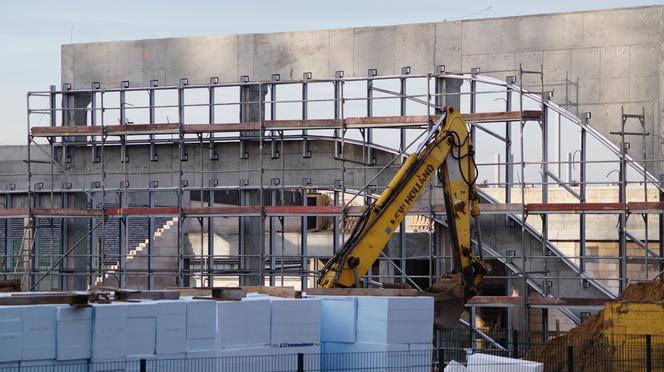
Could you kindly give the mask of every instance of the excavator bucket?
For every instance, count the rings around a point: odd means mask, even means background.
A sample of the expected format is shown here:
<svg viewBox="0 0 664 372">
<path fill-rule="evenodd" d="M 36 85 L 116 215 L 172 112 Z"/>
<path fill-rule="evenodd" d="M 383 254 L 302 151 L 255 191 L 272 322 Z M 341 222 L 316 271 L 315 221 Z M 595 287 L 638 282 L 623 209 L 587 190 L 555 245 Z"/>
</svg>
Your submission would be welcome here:
<svg viewBox="0 0 664 372">
<path fill-rule="evenodd" d="M 456 326 L 464 309 L 464 288 L 463 275 L 459 273 L 439 278 L 430 288 L 426 290 L 424 295 L 432 296 L 434 299 L 434 326 L 436 329 L 449 328 Z"/>
</svg>

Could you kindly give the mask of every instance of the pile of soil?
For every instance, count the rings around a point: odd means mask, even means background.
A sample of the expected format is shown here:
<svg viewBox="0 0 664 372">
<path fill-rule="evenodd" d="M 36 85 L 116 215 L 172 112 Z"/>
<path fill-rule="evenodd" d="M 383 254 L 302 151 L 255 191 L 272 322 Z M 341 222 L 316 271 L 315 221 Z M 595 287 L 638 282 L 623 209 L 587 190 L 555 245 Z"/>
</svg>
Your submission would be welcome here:
<svg viewBox="0 0 664 372">
<path fill-rule="evenodd" d="M 572 345 L 574 349 L 574 361 L 575 371 L 602 371 L 611 369 L 612 351 L 603 332 L 606 327 L 602 310 L 587 319 L 578 326 L 562 336 L 553 339 L 541 345 L 531 348 L 524 358 L 525 359 L 544 363 L 546 371 L 567 371 L 567 346 Z M 656 280 L 652 281 L 631 284 L 625 290 L 614 302 L 621 303 L 651 303 L 664 301 L 664 280 Z"/>
</svg>

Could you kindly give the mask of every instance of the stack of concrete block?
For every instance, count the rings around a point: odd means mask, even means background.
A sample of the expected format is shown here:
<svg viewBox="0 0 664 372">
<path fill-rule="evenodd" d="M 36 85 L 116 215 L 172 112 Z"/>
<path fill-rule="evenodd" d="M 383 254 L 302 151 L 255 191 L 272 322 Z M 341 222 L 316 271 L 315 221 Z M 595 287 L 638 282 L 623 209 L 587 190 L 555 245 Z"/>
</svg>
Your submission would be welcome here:
<svg viewBox="0 0 664 372">
<path fill-rule="evenodd" d="M 427 297 L 321 297 L 322 307 L 322 335 L 321 339 L 324 356 L 321 364 L 324 370 L 359 368 L 378 371 L 387 368 L 400 368 L 404 371 L 428 371 L 431 367 L 433 315 L 433 298 Z M 372 353 L 370 354 L 354 354 L 351 353 Z"/>
<path fill-rule="evenodd" d="M 269 371 L 274 368 L 288 370 L 295 368 L 293 354 L 306 353 L 305 370 L 318 370 L 322 368 L 363 368 L 378 370 L 399 365 L 406 370 L 427 370 L 412 367 L 429 365 L 431 354 L 431 331 L 433 320 L 433 302 L 431 298 L 379 297 L 331 297 L 288 299 L 259 295 L 252 295 L 241 301 L 220 301 L 185 298 L 178 300 L 118 302 L 80 307 L 64 305 L 0 306 L 0 367 L 45 366 L 66 363 L 97 363 L 153 359 L 167 367 L 172 360 L 190 360 L 194 363 L 202 363 L 204 358 L 227 357 L 221 360 L 208 359 L 213 370 L 241 370 L 248 366 L 254 370 Z M 318 358 L 323 353 L 341 353 L 343 358 Z M 349 353 L 381 352 L 374 356 L 360 355 L 349 358 Z"/>
</svg>

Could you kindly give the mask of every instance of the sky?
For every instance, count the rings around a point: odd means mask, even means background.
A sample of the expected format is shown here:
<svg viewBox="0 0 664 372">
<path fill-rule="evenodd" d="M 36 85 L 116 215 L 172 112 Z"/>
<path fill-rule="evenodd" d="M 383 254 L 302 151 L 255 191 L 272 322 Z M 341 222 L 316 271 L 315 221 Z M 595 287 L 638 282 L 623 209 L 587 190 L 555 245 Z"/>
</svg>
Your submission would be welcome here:
<svg viewBox="0 0 664 372">
<path fill-rule="evenodd" d="M 246 33 L 257 33 L 322 29 L 499 17 L 647 5 L 662 3 L 661 1 L 610 0 L 499 0 L 448 1 L 442 0 L 318 0 L 301 1 L 293 0 L 267 1 L 253 0 L 231 1 L 192 0 L 184 1 L 162 0 L 116 0 L 109 2 L 70 0 L 57 2 L 44 0 L 38 1 L 5 1 L 0 8 L 0 113 L 2 115 L 0 145 L 26 144 L 26 92 L 33 90 L 47 90 L 50 84 L 60 85 L 60 45 L 69 43 Z"/>
</svg>

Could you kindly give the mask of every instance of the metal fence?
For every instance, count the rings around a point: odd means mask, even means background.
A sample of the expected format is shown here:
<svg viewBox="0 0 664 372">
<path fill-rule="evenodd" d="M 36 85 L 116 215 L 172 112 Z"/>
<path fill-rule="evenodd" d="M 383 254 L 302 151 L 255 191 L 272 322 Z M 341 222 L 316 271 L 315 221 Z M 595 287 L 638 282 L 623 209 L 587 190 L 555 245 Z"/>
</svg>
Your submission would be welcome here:
<svg viewBox="0 0 664 372">
<path fill-rule="evenodd" d="M 486 331 L 481 334 L 465 329 L 443 331 L 439 336 L 434 353 L 435 365 L 441 369 L 455 361 L 465 364 L 469 353 L 480 353 L 503 357 L 515 358 L 543 363 L 545 371 L 572 371 L 576 372 L 587 371 L 664 371 L 664 336 L 605 334 L 601 333 L 561 332 L 524 332 Z M 472 364 L 472 371 L 495 371 L 502 363 L 490 360 Z"/>
<path fill-rule="evenodd" d="M 478 353 L 495 356 L 512 356 L 544 364 L 544 371 L 577 372 L 594 371 L 664 371 L 664 337 L 636 336 L 621 336 L 613 346 L 594 339 L 592 345 L 588 338 L 579 338 L 572 343 L 556 342 L 544 345 L 533 345 L 528 349 L 524 346 L 516 350 L 491 348 L 469 349 L 440 348 L 433 351 L 423 350 L 348 353 L 297 354 L 237 356 L 202 358 L 144 359 L 104 362 L 86 361 L 66 363 L 49 361 L 23 362 L 12 364 L 0 364 L 0 372 L 169 372 L 173 371 L 214 372 L 236 371 L 283 372 L 363 371 L 367 372 L 390 371 L 410 371 L 421 372 L 442 371 L 445 367 L 456 364 L 467 366 L 468 370 L 477 372 L 530 370 L 513 363 L 487 357 L 467 356 Z"/>
<path fill-rule="evenodd" d="M 470 357 L 471 353 L 501 357 L 506 357 L 542 363 L 545 371 L 664 371 L 664 336 L 623 335 L 595 333 L 525 332 L 485 331 L 481 334 L 465 329 L 457 329 L 439 333 L 434 349 L 406 350 L 394 345 L 394 351 L 368 352 L 232 356 L 202 358 L 166 357 L 104 362 L 89 360 L 70 362 L 38 361 L 9 363 L 0 363 L 0 372 L 11 372 L 26 371 L 33 372 L 124 371 L 128 372 L 159 371 L 267 371 L 274 372 L 285 371 L 441 371 L 451 364 L 457 363 L 468 366 L 469 370 L 477 372 L 503 370 L 518 370 L 517 366 L 505 361 L 489 357 Z"/>
</svg>

